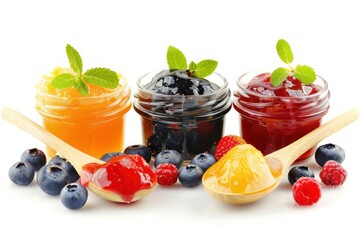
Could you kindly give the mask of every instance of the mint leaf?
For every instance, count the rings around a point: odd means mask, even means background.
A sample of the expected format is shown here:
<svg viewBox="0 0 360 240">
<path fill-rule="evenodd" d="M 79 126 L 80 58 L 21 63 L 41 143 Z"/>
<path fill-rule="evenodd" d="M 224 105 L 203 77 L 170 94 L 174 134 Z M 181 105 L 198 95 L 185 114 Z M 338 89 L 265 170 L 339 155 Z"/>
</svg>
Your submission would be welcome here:
<svg viewBox="0 0 360 240">
<path fill-rule="evenodd" d="M 67 44 L 66 49 L 66 51 L 71 68 L 77 73 L 79 73 L 81 74 L 83 70 L 82 61 L 82 60 L 79 54 L 71 45 Z"/>
<path fill-rule="evenodd" d="M 189 65 L 189 70 L 190 72 L 194 72 L 196 70 L 197 66 L 197 64 L 195 62 L 191 61 Z"/>
<path fill-rule="evenodd" d="M 80 79 L 82 78 L 78 78 L 74 83 L 74 87 L 77 89 L 80 94 L 85 96 L 89 94 L 89 90 L 88 87 L 85 82 Z"/>
<path fill-rule="evenodd" d="M 187 68 L 187 62 L 185 57 L 183 53 L 178 49 L 172 46 L 170 46 L 168 47 L 167 56 L 167 61 L 169 68 L 169 69 L 186 70 Z"/>
<path fill-rule="evenodd" d="M 196 68 L 194 72 L 195 72 L 195 76 L 199 78 L 204 78 L 208 76 L 214 72 L 218 64 L 218 62 L 214 60 L 203 60 L 196 64 Z"/>
<path fill-rule="evenodd" d="M 279 86 L 282 82 L 286 80 L 286 79 L 289 75 L 290 74 L 290 70 L 285 68 L 279 67 L 271 73 L 271 76 L 270 81 L 275 87 Z"/>
<path fill-rule="evenodd" d="M 310 67 L 306 65 L 297 65 L 294 71 L 294 76 L 298 79 L 303 83 L 306 84 L 310 84 L 316 80 L 316 75 L 314 70 Z"/>
<path fill-rule="evenodd" d="M 94 68 L 87 70 L 84 74 L 84 81 L 98 86 L 110 89 L 112 89 L 116 88 L 119 84 L 119 79 L 117 73 L 109 69 L 105 68 Z"/>
<path fill-rule="evenodd" d="M 279 39 L 276 45 L 277 52 L 280 58 L 284 63 L 288 64 L 292 63 L 293 59 L 293 54 L 290 46 L 288 42 L 282 39 Z"/>
<path fill-rule="evenodd" d="M 51 86 L 54 88 L 62 89 L 71 87 L 74 85 L 75 79 L 78 77 L 69 73 L 66 73 L 62 74 L 55 76 L 51 82 Z"/>
</svg>

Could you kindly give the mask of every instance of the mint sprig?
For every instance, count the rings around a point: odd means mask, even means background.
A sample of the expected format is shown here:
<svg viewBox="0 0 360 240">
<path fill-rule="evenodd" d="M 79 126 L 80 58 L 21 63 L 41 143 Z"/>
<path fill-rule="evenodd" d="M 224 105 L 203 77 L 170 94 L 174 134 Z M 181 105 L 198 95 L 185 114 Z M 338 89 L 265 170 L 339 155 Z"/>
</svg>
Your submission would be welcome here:
<svg viewBox="0 0 360 240">
<path fill-rule="evenodd" d="M 119 78 L 116 72 L 106 68 L 92 68 L 88 70 L 83 73 L 83 65 L 81 57 L 77 50 L 70 45 L 68 43 L 66 46 L 66 52 L 70 66 L 76 74 L 75 75 L 68 73 L 60 74 L 54 77 L 51 83 L 52 88 L 62 89 L 69 88 L 73 87 L 77 89 L 80 94 L 85 96 L 89 94 L 89 89 L 87 83 L 109 89 L 113 89 L 117 87 L 119 83 Z"/>
<path fill-rule="evenodd" d="M 168 46 L 167 57 L 167 62 L 170 70 L 188 70 L 189 75 L 199 78 L 204 78 L 212 74 L 215 70 L 218 64 L 218 62 L 217 61 L 208 59 L 200 61 L 201 62 L 196 63 L 192 61 L 190 63 L 188 67 L 187 62 L 185 55 L 178 49 L 172 46 Z"/>
<path fill-rule="evenodd" d="M 304 84 L 310 84 L 316 80 L 316 75 L 314 70 L 310 67 L 306 65 L 298 65 L 294 68 L 290 65 L 293 61 L 294 57 L 293 56 L 292 50 L 288 42 L 282 39 L 279 39 L 276 45 L 276 48 L 278 55 L 283 62 L 287 64 L 289 68 L 280 67 L 274 70 L 271 74 L 270 82 L 276 87 L 286 80 L 288 76 L 292 75 L 292 74 Z"/>
</svg>

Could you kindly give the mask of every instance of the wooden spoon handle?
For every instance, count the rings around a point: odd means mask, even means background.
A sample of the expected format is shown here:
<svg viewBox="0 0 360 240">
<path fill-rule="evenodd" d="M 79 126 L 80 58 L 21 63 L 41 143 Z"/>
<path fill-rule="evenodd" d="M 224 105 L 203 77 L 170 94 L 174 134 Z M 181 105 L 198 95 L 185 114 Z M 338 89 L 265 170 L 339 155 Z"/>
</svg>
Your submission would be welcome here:
<svg viewBox="0 0 360 240">
<path fill-rule="evenodd" d="M 78 150 L 57 137 L 34 122 L 30 119 L 18 112 L 12 109 L 8 108 L 4 108 L 2 111 L 2 117 L 9 122 L 33 136 L 40 140 L 47 145 L 54 149 L 58 152 L 71 163 L 79 174 L 81 173 L 83 165 L 93 162 L 102 163 L 101 161 L 86 154 Z"/>
<path fill-rule="evenodd" d="M 323 140 L 356 120 L 359 116 L 359 109 L 352 109 L 338 116 L 324 124 L 291 144 L 277 151 L 266 156 L 269 157 L 279 158 L 286 167 L 290 166 L 296 159 L 308 150 Z"/>
</svg>

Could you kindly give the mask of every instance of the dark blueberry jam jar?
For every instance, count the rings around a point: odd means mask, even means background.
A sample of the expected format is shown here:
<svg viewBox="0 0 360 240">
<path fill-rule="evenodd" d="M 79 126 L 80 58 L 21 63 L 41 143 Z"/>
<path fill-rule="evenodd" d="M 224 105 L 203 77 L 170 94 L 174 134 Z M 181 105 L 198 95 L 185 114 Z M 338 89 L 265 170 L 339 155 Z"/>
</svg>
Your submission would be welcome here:
<svg viewBox="0 0 360 240">
<path fill-rule="evenodd" d="M 227 80 L 219 74 L 213 73 L 205 79 L 197 79 L 192 77 L 188 77 L 186 71 L 176 71 L 164 70 L 160 72 L 150 72 L 139 78 L 137 82 L 137 91 L 135 92 L 133 105 L 135 110 L 141 117 L 142 124 L 143 142 L 149 149 L 154 157 L 163 149 L 173 149 L 179 152 L 185 160 L 189 160 L 199 153 L 207 152 L 214 153 L 217 144 L 223 135 L 224 121 L 226 113 L 230 111 L 232 105 L 231 94 Z"/>
</svg>

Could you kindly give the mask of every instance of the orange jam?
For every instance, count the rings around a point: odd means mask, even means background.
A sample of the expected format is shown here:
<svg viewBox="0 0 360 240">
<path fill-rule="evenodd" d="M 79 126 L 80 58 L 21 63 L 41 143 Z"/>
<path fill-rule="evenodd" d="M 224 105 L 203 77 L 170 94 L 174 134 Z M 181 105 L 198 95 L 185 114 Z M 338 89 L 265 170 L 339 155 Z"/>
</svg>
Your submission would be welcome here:
<svg viewBox="0 0 360 240">
<path fill-rule="evenodd" d="M 274 176 L 262 153 L 250 144 L 242 144 L 234 147 L 230 150 L 216 163 L 209 168 L 205 173 L 203 177 L 204 183 L 210 188 L 217 192 L 243 194 L 252 193 L 266 189 L 273 185 L 276 181 L 277 175 Z"/>
<path fill-rule="evenodd" d="M 131 103 L 130 99 L 131 93 L 127 85 L 126 79 L 120 77 L 119 87 L 111 90 L 88 84 L 90 95 L 82 96 L 75 88 L 63 89 L 53 89 L 50 84 L 54 76 L 63 73 L 71 73 L 71 69 L 56 68 L 53 72 L 51 76 L 44 76 L 42 80 L 37 86 L 36 107 L 42 118 L 43 122 L 45 128 L 66 142 L 78 149 L 96 158 L 100 158 L 104 153 L 108 152 L 121 151 L 124 145 L 124 136 L 125 114 L 131 109 Z M 50 157 L 54 156 L 56 152 L 47 146 L 47 152 Z"/>
</svg>

